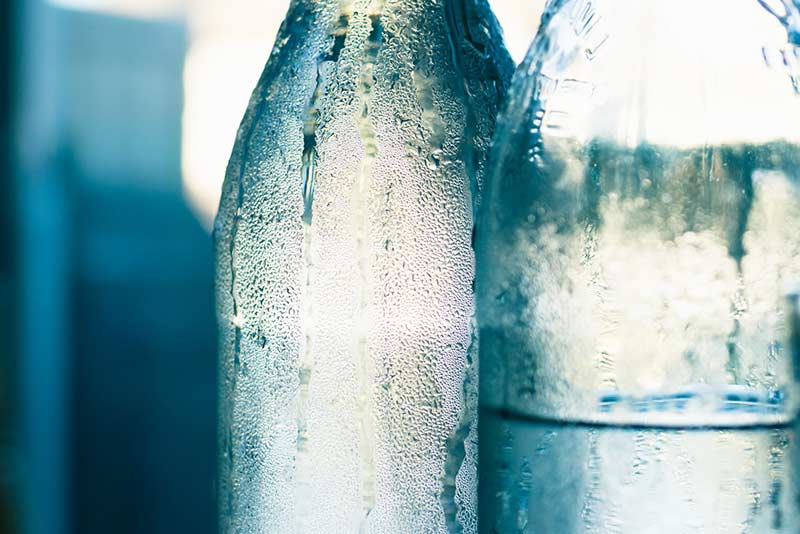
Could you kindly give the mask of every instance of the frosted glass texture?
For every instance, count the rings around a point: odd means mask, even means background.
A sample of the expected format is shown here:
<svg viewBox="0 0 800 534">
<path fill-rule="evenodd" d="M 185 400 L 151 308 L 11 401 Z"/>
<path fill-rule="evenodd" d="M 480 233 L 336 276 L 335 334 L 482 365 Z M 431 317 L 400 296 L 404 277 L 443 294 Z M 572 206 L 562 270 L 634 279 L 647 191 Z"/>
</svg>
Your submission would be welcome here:
<svg viewBox="0 0 800 534">
<path fill-rule="evenodd" d="M 507 111 L 501 116 L 478 232 L 478 306 L 480 329 L 482 407 L 516 416 L 578 422 L 675 426 L 741 426 L 787 422 L 798 409 L 797 285 L 800 278 L 800 98 L 798 94 L 799 17 L 791 2 L 745 0 L 557 0 L 550 3 L 536 40 L 512 84 Z"/>
<path fill-rule="evenodd" d="M 477 370 L 472 328 L 474 259 L 471 244 L 474 205 L 478 202 L 497 106 L 511 76 L 512 63 L 503 47 L 496 22 L 484 1 L 294 0 L 241 125 L 227 173 L 215 231 L 218 264 L 217 291 L 221 337 L 220 392 L 220 517 L 222 533 L 435 533 L 476 531 Z"/>
<path fill-rule="evenodd" d="M 741 534 L 795 534 L 800 531 L 800 479 L 797 467 L 800 457 L 798 427 L 778 427 L 684 430 L 637 427 L 566 425 L 551 422 L 501 418 L 493 416 L 481 417 L 481 437 L 495 436 L 495 447 L 481 445 L 481 534 Z M 484 466 L 492 466 L 495 474 L 484 477 Z"/>
</svg>

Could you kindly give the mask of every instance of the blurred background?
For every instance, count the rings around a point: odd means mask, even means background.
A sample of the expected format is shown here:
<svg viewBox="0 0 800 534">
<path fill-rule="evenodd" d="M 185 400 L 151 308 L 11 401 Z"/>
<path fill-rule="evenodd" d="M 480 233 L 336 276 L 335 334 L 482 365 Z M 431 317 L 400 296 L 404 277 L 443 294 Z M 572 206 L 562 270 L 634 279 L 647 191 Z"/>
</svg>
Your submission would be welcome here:
<svg viewBox="0 0 800 534">
<path fill-rule="evenodd" d="M 288 0 L 0 0 L 0 149 L 0 450 L 0 534 L 215 533 L 215 490 L 216 336 L 210 230 L 226 165 L 238 124 L 288 5 Z M 503 26 L 510 51 L 519 61 L 535 31 L 544 0 L 495 0 L 491 2 Z"/>
</svg>

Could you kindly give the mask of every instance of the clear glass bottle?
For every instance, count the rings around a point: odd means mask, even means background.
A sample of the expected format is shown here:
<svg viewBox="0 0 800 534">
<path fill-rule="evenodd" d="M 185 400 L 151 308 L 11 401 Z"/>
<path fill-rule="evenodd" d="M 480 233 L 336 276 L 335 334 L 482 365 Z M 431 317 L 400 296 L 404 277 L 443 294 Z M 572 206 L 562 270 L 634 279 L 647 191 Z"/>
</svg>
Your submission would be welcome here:
<svg viewBox="0 0 800 534">
<path fill-rule="evenodd" d="M 790 294 L 800 279 L 800 103 L 795 69 L 800 53 L 787 38 L 798 37 L 787 18 L 756 0 L 563 0 L 551 2 L 543 26 L 516 78 L 500 125 L 479 235 L 479 296 L 484 405 L 524 415 L 591 422 L 738 425 L 783 422 L 792 417 L 797 405 L 796 377 L 786 320 Z"/>
<path fill-rule="evenodd" d="M 477 379 L 472 342 L 473 282 L 472 224 L 498 104 L 514 68 L 504 48 L 497 25 L 484 0 L 294 0 L 242 123 L 228 169 L 215 230 L 220 341 L 220 512 L 222 533 L 476 532 Z"/>
<path fill-rule="evenodd" d="M 770 477 L 793 498 L 780 504 L 784 520 L 774 531 L 797 532 L 797 490 L 784 454 L 778 462 L 764 455 L 770 439 L 745 428 L 792 422 L 800 400 L 796 295 L 800 274 L 800 50 L 800 16 L 791 1 L 743 0 L 551 0 L 527 58 L 514 77 L 506 111 L 500 116 L 477 233 L 477 285 L 481 370 L 481 522 L 487 532 L 556 532 L 543 526 L 558 504 L 521 496 L 549 494 L 573 503 L 559 532 L 709 532 L 734 519 L 761 521 L 737 513 L 770 500 Z M 644 509 L 656 510 L 653 525 L 683 525 L 672 530 L 643 530 L 637 515 Z M 735 495 L 736 513 L 691 495 Z M 688 476 L 705 461 L 721 475 L 702 484 Z M 725 461 L 745 463 L 750 471 L 722 476 Z M 683 491 L 675 502 L 691 501 L 693 509 L 667 506 L 669 495 Z M 721 439 L 730 450 L 724 454 L 701 454 Z M 668 483 L 678 465 L 688 465 L 685 480 Z M 706 428 L 688 436 L 683 428 Z"/>
</svg>

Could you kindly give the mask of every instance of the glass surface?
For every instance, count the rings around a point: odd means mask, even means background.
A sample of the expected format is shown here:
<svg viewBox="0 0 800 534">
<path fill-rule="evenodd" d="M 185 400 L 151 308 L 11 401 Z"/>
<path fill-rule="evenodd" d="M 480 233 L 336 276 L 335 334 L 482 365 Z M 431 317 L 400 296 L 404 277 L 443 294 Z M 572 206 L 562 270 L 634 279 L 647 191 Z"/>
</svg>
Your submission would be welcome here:
<svg viewBox="0 0 800 534">
<path fill-rule="evenodd" d="M 575 425 L 499 417 L 485 413 L 481 420 L 480 532 L 488 534 L 576 534 L 580 533 L 659 534 L 751 533 L 792 534 L 800 531 L 800 481 L 798 435 L 796 427 L 661 429 L 650 427 L 631 427 Z"/>
<path fill-rule="evenodd" d="M 796 10 L 790 3 L 735 0 L 558 0 L 551 2 L 538 35 L 513 82 L 507 110 L 501 118 L 478 230 L 478 303 L 481 361 L 481 403 L 484 408 L 516 417 L 610 424 L 725 427 L 783 423 L 792 418 L 798 406 L 796 292 L 800 274 L 800 102 L 797 83 Z"/>
<path fill-rule="evenodd" d="M 229 165 L 216 225 L 218 311 L 220 324 L 220 511 L 222 533 L 474 533 L 477 528 L 477 372 L 472 334 L 474 260 L 472 247 L 473 203 L 477 203 L 498 103 L 507 86 L 513 66 L 485 1 L 382 1 L 298 0 L 293 2 L 242 124 Z"/>
</svg>

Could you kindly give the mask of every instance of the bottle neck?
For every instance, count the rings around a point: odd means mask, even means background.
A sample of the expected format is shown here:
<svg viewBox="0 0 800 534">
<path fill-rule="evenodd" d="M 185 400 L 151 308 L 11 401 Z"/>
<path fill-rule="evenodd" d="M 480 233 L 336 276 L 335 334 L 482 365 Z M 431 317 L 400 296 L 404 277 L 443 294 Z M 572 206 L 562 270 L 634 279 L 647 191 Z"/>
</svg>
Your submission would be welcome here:
<svg viewBox="0 0 800 534">
<path fill-rule="evenodd" d="M 551 119 L 558 118 L 560 135 L 603 138 L 633 147 L 644 142 L 684 146 L 736 143 L 762 143 L 783 139 L 800 140 L 795 124 L 800 120 L 800 54 L 794 43 L 797 39 L 798 6 L 789 0 L 633 0 L 551 0 L 544 16 L 543 25 L 527 57 L 522 76 L 536 74 L 538 97 L 546 110 L 569 109 L 570 113 L 552 114 Z"/>
</svg>

